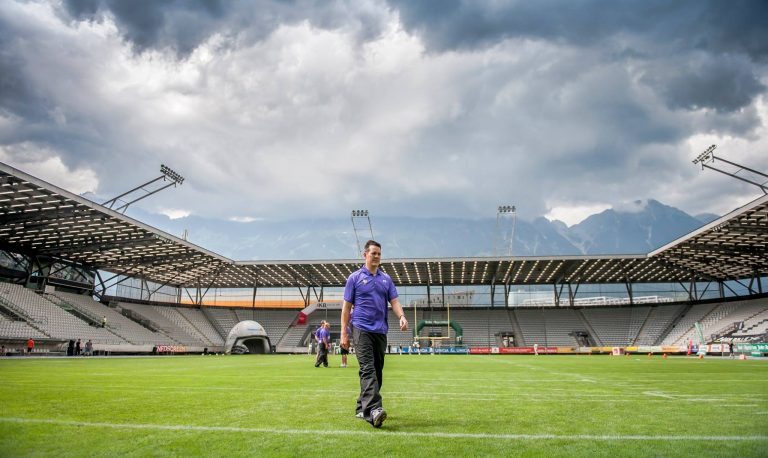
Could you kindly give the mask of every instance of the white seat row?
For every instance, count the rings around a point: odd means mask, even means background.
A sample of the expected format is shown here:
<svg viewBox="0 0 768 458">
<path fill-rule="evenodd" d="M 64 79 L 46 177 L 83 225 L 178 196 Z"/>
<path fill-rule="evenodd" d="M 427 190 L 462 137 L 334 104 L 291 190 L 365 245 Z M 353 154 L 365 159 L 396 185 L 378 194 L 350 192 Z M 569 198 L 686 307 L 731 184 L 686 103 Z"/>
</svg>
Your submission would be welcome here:
<svg viewBox="0 0 768 458">
<path fill-rule="evenodd" d="M 98 316 L 107 318 L 107 329 L 120 336 L 129 343 L 137 345 L 141 345 L 170 344 L 175 343 L 163 335 L 152 331 L 137 323 L 124 315 L 116 309 L 102 304 L 88 296 L 56 291 L 54 295 L 74 306 L 79 308 L 83 308 Z"/>
<path fill-rule="evenodd" d="M 400 331 L 397 317 L 388 312 L 389 331 L 388 342 L 392 345 L 412 345 L 414 329 L 420 320 L 455 321 L 463 330 L 463 344 L 467 346 L 495 346 L 500 344 L 500 333 L 512 332 L 516 335 L 515 346 L 577 346 L 573 331 L 591 333 L 596 343 L 609 346 L 644 345 L 680 345 L 695 335 L 694 323 L 701 322 L 705 334 L 717 331 L 734 322 L 744 322 L 744 329 L 733 336 L 765 332 L 768 328 L 768 300 L 757 300 L 693 305 L 666 335 L 662 335 L 680 314 L 686 305 L 641 305 L 620 307 L 456 309 L 419 310 L 415 323 L 411 310 L 405 312 L 411 322 L 409 331 Z M 306 325 L 290 327 L 299 311 L 294 309 L 240 309 L 220 307 L 199 308 L 151 305 L 122 302 L 115 308 L 102 304 L 88 296 L 55 291 L 56 302 L 65 301 L 60 307 L 46 297 L 22 286 L 2 283 L 0 287 L 0 298 L 19 314 L 25 316 L 29 322 L 14 321 L 0 315 L 0 337 L 19 338 L 91 339 L 94 343 L 113 344 L 182 344 L 190 346 L 222 346 L 228 332 L 241 320 L 255 320 L 264 327 L 274 346 L 281 342 L 285 348 L 298 346 L 307 329 Z M 91 326 L 63 308 L 67 304 L 90 316 L 107 317 L 107 328 Z M 450 344 L 456 344 L 456 331 L 448 326 L 428 327 L 421 329 L 420 338 L 427 339 L 430 332 L 438 332 L 447 337 Z M 162 330 L 154 332 L 120 313 L 122 307 L 152 322 Z M 338 327 L 339 314 L 335 312 L 328 318 Z"/>
<path fill-rule="evenodd" d="M 0 286 L 0 295 L 21 309 L 26 316 L 33 320 L 35 327 L 40 329 L 51 338 L 64 339 L 91 339 L 94 343 L 115 344 L 126 343 L 123 339 L 105 329 L 93 327 L 53 303 L 44 297 L 20 285 L 4 284 Z"/>
</svg>

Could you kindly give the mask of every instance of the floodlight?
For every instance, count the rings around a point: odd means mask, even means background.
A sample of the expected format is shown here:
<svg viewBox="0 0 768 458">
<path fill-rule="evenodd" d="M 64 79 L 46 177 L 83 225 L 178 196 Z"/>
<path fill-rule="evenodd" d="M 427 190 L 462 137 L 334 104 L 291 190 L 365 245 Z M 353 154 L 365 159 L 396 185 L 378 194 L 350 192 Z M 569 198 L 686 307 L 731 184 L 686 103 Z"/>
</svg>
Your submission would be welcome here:
<svg viewBox="0 0 768 458">
<path fill-rule="evenodd" d="M 768 187 L 764 179 L 768 178 L 768 174 L 744 166 L 720 157 L 715 157 L 714 152 L 716 145 L 711 145 L 692 162 L 695 164 L 701 163 L 702 169 L 707 168 L 732 177 L 744 182 L 757 186 L 764 194 L 768 194 Z M 710 160 L 713 164 L 716 159 L 720 162 L 738 168 L 735 172 L 721 169 L 711 165 L 704 163 Z M 750 178 L 744 177 L 742 172 L 747 172 L 747 175 L 751 174 Z"/>
<path fill-rule="evenodd" d="M 161 176 L 155 178 L 103 203 L 102 205 L 116 211 L 124 213 L 130 205 L 136 202 L 165 189 L 172 186 L 180 185 L 184 182 L 184 177 L 165 165 L 161 164 L 160 172 Z M 161 180 L 165 181 L 167 178 L 172 182 L 164 185 L 154 184 Z M 114 207 L 122 203 L 122 205 L 116 208 Z M 153 185 L 154 189 L 149 185 Z"/>
<path fill-rule="evenodd" d="M 351 215 L 351 219 L 356 240 L 357 243 L 358 253 L 362 251 L 360 240 L 358 233 L 358 229 L 355 223 L 355 218 L 363 218 L 367 219 L 370 233 L 370 239 L 374 239 L 369 213 L 368 209 L 361 209 L 357 210 L 352 210 Z"/>
<path fill-rule="evenodd" d="M 693 161 L 694 164 L 698 164 L 700 162 L 704 162 L 710 160 L 714 160 L 714 155 L 713 153 L 716 148 L 716 145 L 712 145 L 709 147 L 694 160 Z"/>
<path fill-rule="evenodd" d="M 501 233 L 500 228 L 501 218 L 504 216 L 510 216 L 512 219 L 512 226 L 508 246 L 507 255 L 512 257 L 513 250 L 514 236 L 516 224 L 516 206 L 512 205 L 499 205 L 497 209 L 496 226 L 493 243 L 494 243 L 493 252 L 494 256 L 498 256 L 497 241 L 500 237 Z"/>
<path fill-rule="evenodd" d="M 184 178 L 179 174 L 165 165 L 161 163 L 161 172 L 162 174 L 178 184 L 183 184 Z"/>
</svg>

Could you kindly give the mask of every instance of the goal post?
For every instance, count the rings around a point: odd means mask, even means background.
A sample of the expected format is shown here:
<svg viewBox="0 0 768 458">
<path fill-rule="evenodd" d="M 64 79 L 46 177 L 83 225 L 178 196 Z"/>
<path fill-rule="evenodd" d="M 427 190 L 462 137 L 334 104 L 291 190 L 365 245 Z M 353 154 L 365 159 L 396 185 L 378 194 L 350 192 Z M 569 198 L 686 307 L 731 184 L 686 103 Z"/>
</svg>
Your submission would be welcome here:
<svg viewBox="0 0 768 458">
<path fill-rule="evenodd" d="M 463 342 L 463 329 L 458 323 L 450 319 L 450 304 L 446 303 L 446 320 L 425 320 L 427 319 L 418 320 L 417 312 L 417 308 L 414 304 L 414 315 L 413 342 L 415 343 L 423 339 L 430 341 L 432 346 L 437 342 L 448 341 L 452 339 L 451 334 L 451 329 L 453 329 L 455 337 L 455 343 L 460 346 Z M 426 327 L 431 328 L 441 328 L 445 325 L 446 336 L 420 336 L 421 330 Z"/>
</svg>

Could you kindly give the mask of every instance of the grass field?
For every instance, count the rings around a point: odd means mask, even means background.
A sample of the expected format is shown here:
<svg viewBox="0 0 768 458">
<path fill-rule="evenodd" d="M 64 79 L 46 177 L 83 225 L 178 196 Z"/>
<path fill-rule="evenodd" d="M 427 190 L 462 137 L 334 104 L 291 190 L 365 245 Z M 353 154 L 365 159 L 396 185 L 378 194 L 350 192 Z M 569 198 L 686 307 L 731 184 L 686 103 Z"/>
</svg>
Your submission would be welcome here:
<svg viewBox="0 0 768 458">
<path fill-rule="evenodd" d="M 0 361 L 0 457 L 35 456 L 364 456 L 368 455 L 427 456 L 768 456 L 768 361 L 627 356 L 388 356 L 382 393 L 389 418 L 380 430 L 354 417 L 354 406 L 359 387 L 355 357 L 347 369 L 338 368 L 339 357 L 332 357 L 332 368 L 314 368 L 308 355 L 280 355 L 117 358 L 13 358 Z"/>
</svg>

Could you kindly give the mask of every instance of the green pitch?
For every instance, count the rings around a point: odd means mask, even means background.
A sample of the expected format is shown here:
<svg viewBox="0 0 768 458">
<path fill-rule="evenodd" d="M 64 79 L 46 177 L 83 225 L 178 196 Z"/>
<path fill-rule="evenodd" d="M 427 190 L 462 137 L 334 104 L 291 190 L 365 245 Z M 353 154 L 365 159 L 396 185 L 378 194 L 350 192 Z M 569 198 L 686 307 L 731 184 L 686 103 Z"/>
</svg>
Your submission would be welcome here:
<svg viewBox="0 0 768 458">
<path fill-rule="evenodd" d="M 349 369 L 339 368 L 339 356 L 331 357 L 332 368 L 313 368 L 313 359 L 307 355 L 267 356 L 204 356 L 140 358 L 65 358 L 0 360 L 0 457 L 47 456 L 440 456 L 760 456 L 768 456 L 768 361 L 630 356 L 387 356 L 383 392 L 388 419 L 380 430 L 353 417 L 358 385 L 356 359 L 351 356 Z"/>
</svg>

